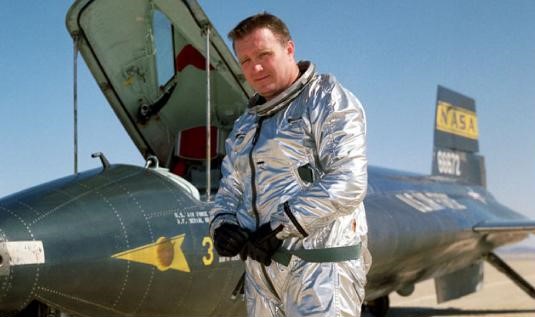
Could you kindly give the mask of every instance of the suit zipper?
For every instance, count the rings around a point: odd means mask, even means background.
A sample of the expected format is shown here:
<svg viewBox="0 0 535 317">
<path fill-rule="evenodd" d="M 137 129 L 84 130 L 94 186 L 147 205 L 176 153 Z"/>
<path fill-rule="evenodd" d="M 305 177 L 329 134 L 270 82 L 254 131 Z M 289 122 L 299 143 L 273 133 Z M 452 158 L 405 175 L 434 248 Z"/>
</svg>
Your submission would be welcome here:
<svg viewBox="0 0 535 317">
<path fill-rule="evenodd" d="M 257 205 L 257 200 L 256 177 L 256 170 L 254 161 L 253 156 L 254 149 L 258 140 L 264 118 L 265 117 L 260 117 L 258 121 L 255 133 L 253 137 L 251 149 L 249 155 L 249 163 L 251 171 L 251 176 L 252 198 L 252 208 L 255 216 L 256 222 L 256 229 L 258 229 L 260 225 L 260 218 Z"/>
<path fill-rule="evenodd" d="M 258 121 L 255 133 L 253 137 L 251 149 L 249 153 L 249 163 L 251 171 L 252 201 L 252 208 L 255 215 L 256 221 L 256 229 L 258 229 L 260 225 L 260 217 L 257 205 L 256 175 L 256 170 L 254 161 L 253 156 L 254 149 L 258 140 L 263 122 L 266 117 L 260 117 Z M 275 288 L 271 279 L 268 274 L 265 266 L 261 263 L 261 269 L 267 283 L 268 287 L 274 295 L 274 296 L 280 300 L 280 297 L 277 292 Z"/>
</svg>

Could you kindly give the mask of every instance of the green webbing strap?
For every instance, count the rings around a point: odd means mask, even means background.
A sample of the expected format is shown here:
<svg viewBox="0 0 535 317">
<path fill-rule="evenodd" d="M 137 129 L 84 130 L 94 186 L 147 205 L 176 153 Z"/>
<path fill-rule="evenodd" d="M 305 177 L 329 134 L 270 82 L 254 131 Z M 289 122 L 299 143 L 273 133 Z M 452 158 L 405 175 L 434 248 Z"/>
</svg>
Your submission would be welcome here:
<svg viewBox="0 0 535 317">
<path fill-rule="evenodd" d="M 288 250 L 282 248 L 276 251 L 272 258 L 274 261 L 286 266 L 290 263 L 291 257 L 295 256 L 307 262 L 319 263 L 330 262 L 339 262 L 357 259 L 360 257 L 361 249 L 361 244 L 349 246 L 318 249 L 310 249 Z"/>
</svg>

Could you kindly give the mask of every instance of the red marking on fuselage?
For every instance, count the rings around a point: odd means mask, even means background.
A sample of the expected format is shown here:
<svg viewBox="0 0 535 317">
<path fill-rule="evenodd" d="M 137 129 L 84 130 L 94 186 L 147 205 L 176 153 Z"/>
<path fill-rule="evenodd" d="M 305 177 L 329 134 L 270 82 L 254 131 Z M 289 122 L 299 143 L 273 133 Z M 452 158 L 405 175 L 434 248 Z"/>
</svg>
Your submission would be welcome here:
<svg viewBox="0 0 535 317">
<path fill-rule="evenodd" d="M 181 51 L 177 55 L 175 60 L 176 68 L 176 72 L 180 72 L 184 69 L 189 65 L 191 65 L 196 68 L 200 70 L 205 70 L 206 66 L 206 60 L 204 56 L 195 48 L 191 44 L 187 44 L 189 45 L 184 46 Z M 209 69 L 213 70 L 214 68 L 211 64 Z"/>
</svg>

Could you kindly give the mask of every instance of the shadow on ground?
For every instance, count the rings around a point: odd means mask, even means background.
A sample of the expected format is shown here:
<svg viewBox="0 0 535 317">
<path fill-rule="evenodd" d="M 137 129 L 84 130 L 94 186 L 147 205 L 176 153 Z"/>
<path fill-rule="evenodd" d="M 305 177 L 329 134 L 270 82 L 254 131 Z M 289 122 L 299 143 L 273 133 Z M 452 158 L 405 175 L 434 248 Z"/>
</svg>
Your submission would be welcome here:
<svg viewBox="0 0 535 317">
<path fill-rule="evenodd" d="M 445 316 L 477 316 L 481 315 L 492 316 L 502 316 L 506 314 L 512 315 L 517 314 L 521 315 L 532 314 L 535 316 L 535 309 L 478 309 L 472 310 L 468 309 L 446 308 L 437 308 L 415 307 L 391 307 L 387 315 L 388 317 L 422 317 Z M 368 312 L 364 312 L 363 317 L 370 317 L 374 316 Z"/>
</svg>

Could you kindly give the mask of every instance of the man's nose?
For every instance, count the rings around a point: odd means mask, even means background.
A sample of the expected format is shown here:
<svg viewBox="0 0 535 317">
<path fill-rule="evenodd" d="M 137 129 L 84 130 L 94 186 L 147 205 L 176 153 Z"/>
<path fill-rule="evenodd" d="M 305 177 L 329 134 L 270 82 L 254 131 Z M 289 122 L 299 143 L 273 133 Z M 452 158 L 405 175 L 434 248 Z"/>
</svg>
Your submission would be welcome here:
<svg viewBox="0 0 535 317">
<path fill-rule="evenodd" d="M 255 72 L 259 72 L 263 70 L 263 68 L 262 64 L 258 63 L 256 63 L 253 67 L 253 71 Z"/>
</svg>

